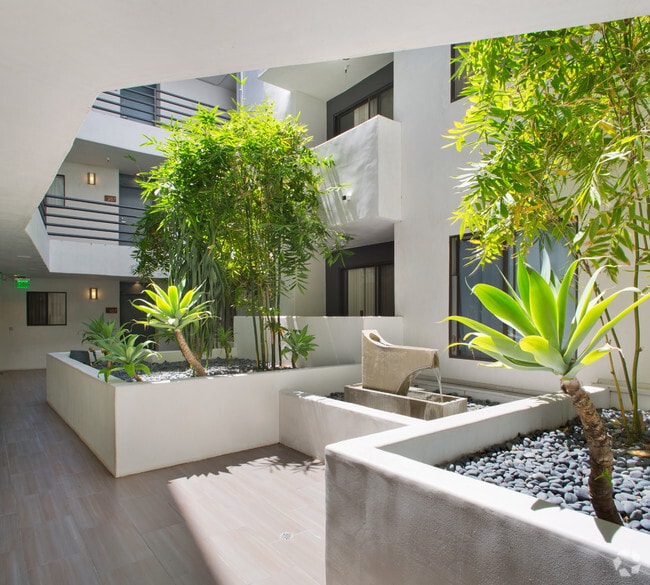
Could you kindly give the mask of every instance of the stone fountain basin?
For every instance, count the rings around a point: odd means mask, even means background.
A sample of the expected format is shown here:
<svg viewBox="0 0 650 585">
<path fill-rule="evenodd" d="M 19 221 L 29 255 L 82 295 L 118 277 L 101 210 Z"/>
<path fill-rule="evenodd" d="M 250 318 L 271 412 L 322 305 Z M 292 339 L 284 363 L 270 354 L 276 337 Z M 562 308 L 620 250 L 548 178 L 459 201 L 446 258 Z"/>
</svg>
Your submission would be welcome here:
<svg viewBox="0 0 650 585">
<path fill-rule="evenodd" d="M 345 401 L 355 404 L 423 420 L 431 420 L 465 412 L 467 411 L 467 402 L 466 398 L 430 392 L 416 388 L 410 388 L 405 396 L 364 388 L 361 383 L 344 386 Z"/>
</svg>

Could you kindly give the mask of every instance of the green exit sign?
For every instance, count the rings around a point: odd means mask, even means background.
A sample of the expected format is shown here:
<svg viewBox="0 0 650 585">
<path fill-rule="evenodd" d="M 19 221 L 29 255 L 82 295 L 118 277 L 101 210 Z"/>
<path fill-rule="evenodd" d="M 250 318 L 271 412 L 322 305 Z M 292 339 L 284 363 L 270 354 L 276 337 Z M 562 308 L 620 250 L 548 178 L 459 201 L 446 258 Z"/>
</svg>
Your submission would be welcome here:
<svg viewBox="0 0 650 585">
<path fill-rule="evenodd" d="M 30 279 L 26 278 L 16 278 L 15 280 L 15 284 L 17 289 L 28 289 L 30 284 Z"/>
</svg>

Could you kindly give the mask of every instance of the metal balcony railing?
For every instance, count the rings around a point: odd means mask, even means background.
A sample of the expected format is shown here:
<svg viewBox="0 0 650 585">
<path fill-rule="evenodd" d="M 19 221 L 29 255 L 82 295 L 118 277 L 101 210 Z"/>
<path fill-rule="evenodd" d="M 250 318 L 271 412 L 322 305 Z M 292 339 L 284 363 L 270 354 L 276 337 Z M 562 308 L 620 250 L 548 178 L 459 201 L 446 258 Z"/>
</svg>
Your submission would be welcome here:
<svg viewBox="0 0 650 585">
<path fill-rule="evenodd" d="M 168 123 L 173 120 L 182 120 L 197 113 L 199 103 L 210 110 L 214 106 L 197 100 L 162 90 L 155 86 L 144 86 L 112 91 L 107 91 L 99 95 L 93 105 L 93 109 L 145 124 L 154 125 L 161 123 Z M 221 117 L 225 120 L 229 117 L 225 112 Z"/>
<path fill-rule="evenodd" d="M 136 223 L 145 211 L 141 208 L 65 196 L 47 195 L 40 204 L 39 210 L 49 236 L 113 242 L 122 245 L 133 245 Z"/>
</svg>

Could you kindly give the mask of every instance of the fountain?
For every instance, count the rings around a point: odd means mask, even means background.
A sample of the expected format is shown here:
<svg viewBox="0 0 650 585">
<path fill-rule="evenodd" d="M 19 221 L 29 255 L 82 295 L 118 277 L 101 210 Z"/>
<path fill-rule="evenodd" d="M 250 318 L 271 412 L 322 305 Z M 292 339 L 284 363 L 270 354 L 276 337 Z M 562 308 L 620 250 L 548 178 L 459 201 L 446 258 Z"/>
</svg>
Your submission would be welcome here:
<svg viewBox="0 0 650 585">
<path fill-rule="evenodd" d="M 439 368 L 438 352 L 434 349 L 395 345 L 389 343 L 382 338 L 376 330 L 362 330 L 362 383 L 344 386 L 345 401 L 357 404 L 425 420 L 430 420 L 467 411 L 467 399 L 443 394 Z M 417 372 L 424 369 L 434 369 L 438 383 L 438 393 L 412 387 L 413 379 Z"/>
</svg>

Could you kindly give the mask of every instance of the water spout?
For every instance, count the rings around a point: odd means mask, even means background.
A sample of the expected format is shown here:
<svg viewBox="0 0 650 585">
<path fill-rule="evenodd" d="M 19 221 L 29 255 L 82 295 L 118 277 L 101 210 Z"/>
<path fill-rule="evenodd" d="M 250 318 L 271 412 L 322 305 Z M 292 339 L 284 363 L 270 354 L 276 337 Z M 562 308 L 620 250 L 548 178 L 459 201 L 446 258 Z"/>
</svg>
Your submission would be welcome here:
<svg viewBox="0 0 650 585">
<path fill-rule="evenodd" d="M 439 394 L 442 400 L 443 393 L 442 390 L 442 386 L 440 369 L 439 367 L 435 367 L 434 369 L 433 367 L 434 374 L 436 378 L 438 385 Z"/>
</svg>

